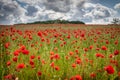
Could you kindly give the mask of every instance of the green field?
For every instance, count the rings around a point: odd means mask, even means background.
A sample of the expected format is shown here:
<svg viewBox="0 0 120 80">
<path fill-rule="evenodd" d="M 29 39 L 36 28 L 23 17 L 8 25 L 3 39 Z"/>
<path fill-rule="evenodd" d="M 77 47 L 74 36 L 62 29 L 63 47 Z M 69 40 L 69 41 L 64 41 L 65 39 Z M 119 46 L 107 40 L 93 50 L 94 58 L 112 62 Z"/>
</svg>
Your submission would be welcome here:
<svg viewBox="0 0 120 80">
<path fill-rule="evenodd" d="M 67 25 L 56 24 L 56 25 L 24 25 L 16 25 L 17 27 L 13 26 L 5 27 L 2 26 L 0 30 L 0 80 L 120 80 L 120 26 L 91 26 L 75 25 L 71 25 L 67 24 Z"/>
</svg>

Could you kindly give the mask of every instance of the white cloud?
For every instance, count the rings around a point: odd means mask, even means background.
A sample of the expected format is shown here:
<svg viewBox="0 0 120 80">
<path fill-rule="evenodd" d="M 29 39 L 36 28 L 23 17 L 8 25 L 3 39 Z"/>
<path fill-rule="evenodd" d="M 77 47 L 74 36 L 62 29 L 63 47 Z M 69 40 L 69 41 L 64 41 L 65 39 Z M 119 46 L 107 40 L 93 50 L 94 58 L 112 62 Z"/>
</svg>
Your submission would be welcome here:
<svg viewBox="0 0 120 80">
<path fill-rule="evenodd" d="M 28 0 L 19 0 L 15 1 L 11 0 L 1 0 L 0 3 L 0 24 L 10 24 L 19 23 L 26 22 L 24 23 L 31 22 L 42 20 L 57 19 L 74 20 L 82 20 L 87 22 L 88 23 L 90 22 L 95 23 L 96 20 L 98 23 L 103 21 L 108 22 L 109 20 L 109 18 L 113 17 L 116 13 L 117 12 L 112 9 L 107 7 L 100 4 L 94 4 L 89 1 L 91 0 L 34 0 L 36 1 Z M 105 21 L 105 19 L 108 19 L 108 21 Z"/>
<path fill-rule="evenodd" d="M 119 3 L 115 5 L 114 8 L 116 9 L 120 9 L 120 3 Z"/>
<path fill-rule="evenodd" d="M 85 4 L 85 11 L 88 11 L 85 13 L 84 18 L 91 19 L 92 20 L 92 23 L 95 23 L 95 22 L 99 24 L 99 23 L 106 23 L 107 22 L 107 23 L 110 23 L 109 20 L 106 21 L 107 18 L 111 18 L 111 17 L 114 17 L 114 15 L 116 15 L 117 12 L 114 10 L 110 8 L 107 7 L 100 4 L 87 3 Z M 92 6 L 90 6 L 91 4 Z M 88 5 L 87 4 L 88 4 Z M 87 6 L 86 5 L 87 5 Z"/>
<path fill-rule="evenodd" d="M 8 0 L 10 1 L 6 0 L 1 0 L 0 3 L 0 8 L 1 6 L 0 11 L 1 15 L 0 16 L 0 24 L 6 24 L 4 23 L 8 24 L 12 24 L 16 23 L 20 21 L 23 22 L 25 21 L 22 21 L 22 17 L 26 16 L 24 15 L 26 11 L 26 10 L 19 5 L 16 1 Z"/>
</svg>

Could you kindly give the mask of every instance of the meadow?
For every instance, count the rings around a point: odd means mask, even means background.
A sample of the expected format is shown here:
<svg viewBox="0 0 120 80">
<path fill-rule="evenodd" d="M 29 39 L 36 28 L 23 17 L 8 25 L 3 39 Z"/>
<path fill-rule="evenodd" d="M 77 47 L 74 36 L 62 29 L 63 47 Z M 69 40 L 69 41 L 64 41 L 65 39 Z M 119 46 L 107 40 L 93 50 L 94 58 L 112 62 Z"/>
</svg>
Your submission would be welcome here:
<svg viewBox="0 0 120 80">
<path fill-rule="evenodd" d="M 120 80 L 120 26 L 116 26 L 110 25 L 105 26 L 99 25 L 100 26 L 91 25 L 87 26 L 83 25 L 67 24 L 68 25 L 57 24 L 55 25 L 51 24 L 46 25 L 42 24 L 44 25 L 24 25 L 8 26 L 4 26 L 0 27 L 0 80 Z"/>
</svg>

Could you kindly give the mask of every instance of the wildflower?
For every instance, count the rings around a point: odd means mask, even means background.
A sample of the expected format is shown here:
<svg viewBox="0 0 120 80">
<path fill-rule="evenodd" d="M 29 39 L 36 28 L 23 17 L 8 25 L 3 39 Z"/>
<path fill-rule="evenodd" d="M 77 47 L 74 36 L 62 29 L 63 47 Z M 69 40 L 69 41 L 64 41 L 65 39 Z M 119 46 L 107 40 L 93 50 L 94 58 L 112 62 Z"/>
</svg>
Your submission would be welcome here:
<svg viewBox="0 0 120 80">
<path fill-rule="evenodd" d="M 9 60 L 6 64 L 8 65 L 6 66 L 10 66 L 11 64 L 11 62 Z"/>
<path fill-rule="evenodd" d="M 73 75 L 70 79 L 70 80 L 74 80 L 74 76 Z"/>
<path fill-rule="evenodd" d="M 6 43 L 5 44 L 5 48 L 8 48 L 10 45 L 10 43 L 8 42 Z"/>
<path fill-rule="evenodd" d="M 54 68 L 54 63 L 53 61 L 50 65 L 50 66 Z"/>
<path fill-rule="evenodd" d="M 117 40 L 113 43 L 116 45 L 118 45 L 118 40 Z"/>
<path fill-rule="evenodd" d="M 42 64 L 46 64 L 45 60 L 43 60 L 45 59 L 41 60 Z"/>
<path fill-rule="evenodd" d="M 109 42 L 110 41 L 106 40 L 106 44 L 109 44 Z"/>
<path fill-rule="evenodd" d="M 103 50 L 107 50 L 107 47 L 106 46 L 102 46 L 101 49 Z"/>
<path fill-rule="evenodd" d="M 85 33 L 81 33 L 80 37 L 81 35 L 81 37 L 85 37 Z"/>
<path fill-rule="evenodd" d="M 23 54 L 28 55 L 29 53 L 29 51 L 25 49 L 26 50 L 22 50 L 22 52 Z"/>
<path fill-rule="evenodd" d="M 19 54 L 19 50 L 16 50 L 13 54 L 15 55 L 13 56 L 18 56 Z"/>
<path fill-rule="evenodd" d="M 20 48 L 21 51 L 26 49 L 26 48 L 23 44 Z"/>
<path fill-rule="evenodd" d="M 87 52 L 88 50 L 88 48 L 84 48 L 84 51 Z"/>
<path fill-rule="evenodd" d="M 80 75 L 76 75 L 74 76 L 73 76 L 69 79 L 72 80 L 82 80 L 82 77 Z"/>
<path fill-rule="evenodd" d="M 42 37 L 42 35 L 43 37 L 42 32 L 39 31 L 38 34 L 39 37 Z"/>
<path fill-rule="evenodd" d="M 56 59 L 60 59 L 60 58 L 59 54 L 55 54 L 54 57 Z"/>
<path fill-rule="evenodd" d="M 34 63 L 31 59 L 29 62 L 30 65 L 34 65 Z"/>
<path fill-rule="evenodd" d="M 17 62 L 18 58 L 16 57 L 15 56 L 12 60 L 15 62 Z"/>
<path fill-rule="evenodd" d="M 59 66 L 55 66 L 55 70 L 58 71 L 60 70 Z"/>
<path fill-rule="evenodd" d="M 39 59 L 37 60 L 40 60 L 40 56 L 36 57 Z"/>
<path fill-rule="evenodd" d="M 3 77 L 7 80 L 11 80 L 12 79 L 12 75 L 10 74 L 7 75 Z"/>
<path fill-rule="evenodd" d="M 70 59 L 69 58 L 69 56 L 65 56 L 66 60 Z"/>
<path fill-rule="evenodd" d="M 70 57 L 71 56 L 74 54 L 71 50 L 69 53 Z"/>
<path fill-rule="evenodd" d="M 81 64 L 82 61 L 79 59 L 77 59 L 76 62 L 77 64 Z"/>
<path fill-rule="evenodd" d="M 120 78 L 120 72 L 119 70 L 118 75 Z"/>
<path fill-rule="evenodd" d="M 76 66 L 75 62 L 74 64 L 73 62 L 72 67 L 75 68 Z"/>
<path fill-rule="evenodd" d="M 36 56 L 32 55 L 31 54 L 30 59 L 34 59 L 35 57 Z"/>
<path fill-rule="evenodd" d="M 119 54 L 119 50 L 115 50 L 114 53 L 114 55 L 118 55 Z"/>
<path fill-rule="evenodd" d="M 76 75 L 75 78 L 75 80 L 82 80 L 82 77 L 80 75 Z"/>
<path fill-rule="evenodd" d="M 58 51 L 58 48 L 56 47 L 53 49 L 56 51 Z"/>
<path fill-rule="evenodd" d="M 109 54 L 109 58 L 113 58 L 115 56 L 113 54 Z"/>
<path fill-rule="evenodd" d="M 76 54 L 80 53 L 79 52 L 78 49 L 75 50 Z"/>
<path fill-rule="evenodd" d="M 104 55 L 100 53 L 96 53 L 96 57 L 104 58 Z"/>
<path fill-rule="evenodd" d="M 93 45 L 92 45 L 88 47 L 90 48 L 88 49 L 93 49 Z"/>
<path fill-rule="evenodd" d="M 90 75 L 91 79 L 92 78 L 96 77 L 96 74 L 92 72 Z"/>
<path fill-rule="evenodd" d="M 109 65 L 103 68 L 107 71 L 108 74 L 113 74 L 114 72 L 114 68 L 111 66 Z"/>
<path fill-rule="evenodd" d="M 54 55 L 54 52 L 52 51 L 51 50 L 50 55 Z"/>
<path fill-rule="evenodd" d="M 17 69 L 21 69 L 25 68 L 25 64 L 23 63 L 21 63 L 17 65 Z"/>
<path fill-rule="evenodd" d="M 43 74 L 41 73 L 43 72 L 39 71 L 37 72 L 38 76 L 41 76 Z"/>
</svg>

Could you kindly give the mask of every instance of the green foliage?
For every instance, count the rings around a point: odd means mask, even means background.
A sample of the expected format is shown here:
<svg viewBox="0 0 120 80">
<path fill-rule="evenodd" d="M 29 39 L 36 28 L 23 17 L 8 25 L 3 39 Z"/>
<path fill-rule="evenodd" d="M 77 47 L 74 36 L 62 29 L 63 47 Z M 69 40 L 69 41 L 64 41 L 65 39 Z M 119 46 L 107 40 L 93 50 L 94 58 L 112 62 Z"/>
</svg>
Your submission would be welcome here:
<svg viewBox="0 0 120 80">
<path fill-rule="evenodd" d="M 54 20 L 42 21 L 38 21 L 31 23 L 27 23 L 30 24 L 86 24 L 84 22 L 80 21 L 74 21 L 62 20 L 56 19 L 58 20 Z"/>
<path fill-rule="evenodd" d="M 115 24 L 120 24 L 120 22 L 119 18 L 113 18 L 113 19 L 112 23 Z"/>
</svg>

